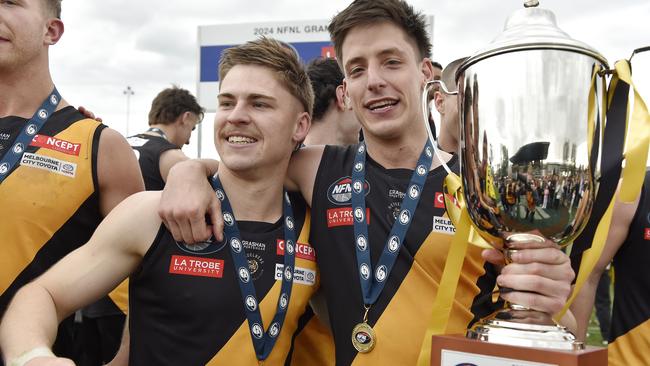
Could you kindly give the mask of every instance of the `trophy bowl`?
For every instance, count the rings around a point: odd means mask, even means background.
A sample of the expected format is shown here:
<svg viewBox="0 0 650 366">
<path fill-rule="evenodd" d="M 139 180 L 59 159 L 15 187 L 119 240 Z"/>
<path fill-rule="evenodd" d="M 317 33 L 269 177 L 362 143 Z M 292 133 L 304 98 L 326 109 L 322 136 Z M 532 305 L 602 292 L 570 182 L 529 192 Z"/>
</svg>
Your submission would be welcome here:
<svg viewBox="0 0 650 366">
<path fill-rule="evenodd" d="M 507 20 L 504 32 L 488 46 L 463 62 L 456 73 L 460 119 L 460 159 L 464 200 L 475 229 L 493 247 L 504 251 L 507 262 L 513 251 L 536 242 L 544 243 L 548 239 L 561 247 L 570 244 L 587 223 L 593 205 L 597 184 L 600 138 L 605 108 L 602 97 L 606 87 L 604 76 L 598 71 L 607 69 L 606 59 L 588 46 L 572 39 L 557 27 L 553 12 L 533 6 L 515 11 Z M 513 304 L 478 322 L 467 333 L 467 337 L 489 342 L 534 347 L 572 350 L 584 348 L 566 328 L 557 324 L 550 315 Z"/>
</svg>

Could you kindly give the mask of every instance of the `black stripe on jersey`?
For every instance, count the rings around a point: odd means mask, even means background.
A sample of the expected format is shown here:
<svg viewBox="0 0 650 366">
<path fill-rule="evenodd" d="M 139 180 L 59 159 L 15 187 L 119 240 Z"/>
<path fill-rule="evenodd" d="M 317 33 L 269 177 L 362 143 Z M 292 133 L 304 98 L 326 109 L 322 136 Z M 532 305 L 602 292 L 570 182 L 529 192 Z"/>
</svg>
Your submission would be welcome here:
<svg viewBox="0 0 650 366">
<path fill-rule="evenodd" d="M 305 312 L 302 314 L 298 320 L 297 327 L 292 337 L 291 341 L 291 345 L 285 361 L 285 366 L 290 366 L 293 355 L 294 348 L 296 339 L 307 325 L 311 319 L 316 315 L 308 302 L 305 308 Z"/>
<path fill-rule="evenodd" d="M 30 264 L 29 263 L 0 297 L 0 315 L 4 313 L 11 299 L 20 288 L 42 274 L 63 257 L 89 240 L 94 231 L 101 221 L 101 217 L 99 210 L 97 192 L 95 192 L 88 197 L 71 218 L 62 225 L 59 229 L 40 249 Z"/>
<path fill-rule="evenodd" d="M 650 242 L 644 238 L 646 228 L 650 228 L 650 170 L 646 170 L 645 182 L 642 188 L 637 209 L 629 227 L 628 235 L 615 256 L 613 262 L 615 274 L 614 293 L 615 292 L 609 342 L 613 342 L 617 338 L 624 335 L 646 321 L 650 318 L 650 276 L 648 276 L 647 263 L 650 258 Z"/>
</svg>

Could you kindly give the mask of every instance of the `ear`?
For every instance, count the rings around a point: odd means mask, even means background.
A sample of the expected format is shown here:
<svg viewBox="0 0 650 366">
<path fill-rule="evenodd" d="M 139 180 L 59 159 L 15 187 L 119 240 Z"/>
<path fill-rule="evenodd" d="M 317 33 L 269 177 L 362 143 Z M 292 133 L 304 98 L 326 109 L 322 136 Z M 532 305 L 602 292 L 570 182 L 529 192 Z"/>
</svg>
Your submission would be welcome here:
<svg viewBox="0 0 650 366">
<path fill-rule="evenodd" d="M 431 61 L 429 58 L 423 58 L 420 65 L 422 75 L 423 75 L 422 86 L 423 88 L 427 81 L 433 80 L 433 74 L 434 76 L 433 67 Z"/>
<path fill-rule="evenodd" d="M 336 102 L 337 108 L 341 111 L 345 111 L 347 108 L 349 103 L 346 103 L 346 98 L 347 98 L 344 93 L 344 90 L 343 85 L 339 85 L 336 89 Z"/>
<path fill-rule="evenodd" d="M 298 117 L 297 121 L 292 138 L 296 144 L 297 143 L 304 141 L 310 129 L 311 125 L 311 116 L 306 112 L 302 112 Z"/>
<path fill-rule="evenodd" d="M 444 97 L 441 92 L 437 91 L 435 92 L 434 93 L 434 102 L 435 106 L 439 113 L 444 113 Z"/>
<path fill-rule="evenodd" d="M 186 124 L 190 123 L 191 112 L 187 111 L 183 113 L 179 116 L 181 123 L 182 124 Z"/>
<path fill-rule="evenodd" d="M 44 43 L 47 45 L 55 45 L 60 39 L 64 32 L 64 24 L 60 19 L 52 18 L 47 21 L 46 28 L 46 32 L 44 36 Z"/>
<path fill-rule="evenodd" d="M 337 96 L 338 94 L 338 90 L 340 87 L 341 91 L 344 105 L 347 110 L 352 110 L 351 100 L 349 95 L 346 78 L 343 79 L 343 83 L 341 86 L 337 87 Z"/>
</svg>

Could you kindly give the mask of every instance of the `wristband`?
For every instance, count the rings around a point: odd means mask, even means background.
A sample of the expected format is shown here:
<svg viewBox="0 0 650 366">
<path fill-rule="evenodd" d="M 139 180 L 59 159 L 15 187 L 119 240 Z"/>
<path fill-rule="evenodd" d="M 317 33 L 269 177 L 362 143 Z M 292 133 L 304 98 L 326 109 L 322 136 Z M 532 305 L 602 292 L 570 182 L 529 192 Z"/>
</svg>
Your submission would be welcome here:
<svg viewBox="0 0 650 366">
<path fill-rule="evenodd" d="M 24 366 L 28 362 L 37 357 L 56 357 L 49 348 L 41 346 L 42 347 L 37 347 L 25 352 L 18 357 L 15 358 L 8 363 L 8 366 Z"/>
</svg>

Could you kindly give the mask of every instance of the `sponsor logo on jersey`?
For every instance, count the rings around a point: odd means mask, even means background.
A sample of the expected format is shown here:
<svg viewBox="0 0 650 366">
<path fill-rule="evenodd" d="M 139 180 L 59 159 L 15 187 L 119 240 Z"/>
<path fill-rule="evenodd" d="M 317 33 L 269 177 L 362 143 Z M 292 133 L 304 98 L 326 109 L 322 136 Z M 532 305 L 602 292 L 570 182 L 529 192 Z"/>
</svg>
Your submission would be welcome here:
<svg viewBox="0 0 650 366">
<path fill-rule="evenodd" d="M 260 278 L 264 271 L 264 261 L 262 257 L 255 253 L 251 253 L 246 253 L 250 275 L 254 281 Z"/>
<path fill-rule="evenodd" d="M 132 147 L 141 147 L 148 143 L 150 141 L 149 139 L 145 139 L 137 136 L 130 136 L 132 137 L 128 137 L 127 140 L 128 144 Z"/>
<path fill-rule="evenodd" d="M 338 205 L 343 205 L 350 204 L 351 200 L 353 186 L 351 177 L 344 177 L 337 180 L 329 186 L 327 193 L 328 200 L 332 203 Z M 365 193 L 366 195 L 370 192 L 370 187 L 367 179 L 364 184 Z M 359 187 L 357 185 L 357 192 Z"/>
<path fill-rule="evenodd" d="M 316 255 L 314 248 L 308 244 L 298 242 L 295 247 L 296 251 L 296 257 L 299 258 L 308 260 L 315 261 Z M 285 241 L 282 239 L 277 239 L 276 254 L 282 256 L 285 252 Z"/>
<path fill-rule="evenodd" d="M 311 286 L 315 285 L 316 275 L 316 271 L 309 269 L 296 266 L 293 271 L 293 282 L 299 284 Z M 285 269 L 283 264 L 276 263 L 275 272 L 275 280 L 280 282 L 283 278 L 291 279 L 291 272 L 283 270 Z"/>
<path fill-rule="evenodd" d="M 169 269 L 169 273 L 175 274 L 195 276 L 203 277 L 222 278 L 223 274 L 224 261 L 220 259 L 216 259 L 196 257 L 186 256 L 172 255 Z"/>
<path fill-rule="evenodd" d="M 336 227 L 341 226 L 349 226 L 353 225 L 354 218 L 353 211 L 351 207 L 346 207 L 342 208 L 335 208 L 327 210 L 327 216 L 328 228 Z M 366 207 L 366 222 L 370 225 L 370 209 Z"/>
<path fill-rule="evenodd" d="M 266 249 L 266 243 L 251 241 L 246 240 L 242 240 L 241 243 L 246 250 L 265 251 Z"/>
<path fill-rule="evenodd" d="M 455 233 L 456 229 L 452 223 L 448 218 L 439 216 L 433 216 L 433 224 L 432 231 L 439 233 L 451 235 Z"/>
<path fill-rule="evenodd" d="M 646 240 L 650 240 L 650 228 L 645 228 L 644 235 L 644 239 Z"/>
<path fill-rule="evenodd" d="M 436 208 L 440 208 L 445 209 L 445 201 L 444 199 L 445 195 L 441 192 L 436 192 L 435 194 L 434 207 Z M 453 202 L 456 207 L 460 208 L 460 205 L 456 198 L 449 194 L 446 194 L 447 198 L 452 202 Z"/>
<path fill-rule="evenodd" d="M 19 164 L 22 166 L 26 166 L 41 169 L 72 178 L 76 177 L 76 170 L 77 164 L 42 155 L 31 153 L 24 153 Z"/>
<path fill-rule="evenodd" d="M 33 138 L 30 145 L 31 146 L 39 147 L 59 152 L 70 155 L 79 156 L 81 147 L 81 143 L 76 143 L 70 142 L 60 139 L 53 137 L 42 135 L 37 134 Z"/>
</svg>

